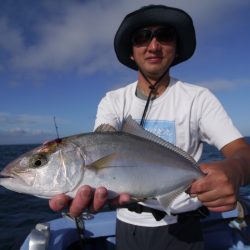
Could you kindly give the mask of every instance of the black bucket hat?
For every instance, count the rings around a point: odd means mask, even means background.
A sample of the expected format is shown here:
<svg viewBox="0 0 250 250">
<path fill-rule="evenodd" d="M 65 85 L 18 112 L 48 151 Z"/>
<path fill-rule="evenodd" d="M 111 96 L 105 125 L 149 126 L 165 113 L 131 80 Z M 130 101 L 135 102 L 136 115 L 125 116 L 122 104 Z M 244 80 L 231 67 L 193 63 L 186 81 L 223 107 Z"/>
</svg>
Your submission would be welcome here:
<svg viewBox="0 0 250 250">
<path fill-rule="evenodd" d="M 177 39 L 178 57 L 176 57 L 171 66 L 175 65 L 184 61 L 190 58 L 193 54 L 195 50 L 196 44 L 195 32 L 192 19 L 187 13 L 180 9 L 175 8 L 162 5 L 150 5 L 141 8 L 127 15 L 122 22 L 115 36 L 114 41 L 114 46 L 117 57 L 120 62 L 128 67 L 133 69 L 138 70 L 136 63 L 130 58 L 132 54 L 132 44 L 131 39 L 134 32 L 138 29 L 146 26 L 155 25 L 163 25 L 172 26 L 176 31 L 177 35 Z"/>
</svg>

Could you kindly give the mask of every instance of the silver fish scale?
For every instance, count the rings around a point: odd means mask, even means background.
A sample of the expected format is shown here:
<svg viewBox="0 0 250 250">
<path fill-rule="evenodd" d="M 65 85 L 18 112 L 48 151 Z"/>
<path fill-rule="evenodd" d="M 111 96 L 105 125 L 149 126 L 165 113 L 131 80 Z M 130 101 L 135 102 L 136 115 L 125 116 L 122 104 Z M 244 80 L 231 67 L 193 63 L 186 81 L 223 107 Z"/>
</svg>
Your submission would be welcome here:
<svg viewBox="0 0 250 250">
<path fill-rule="evenodd" d="M 120 132 L 112 133 L 107 133 L 94 133 L 85 135 L 84 138 L 78 138 L 77 142 L 83 151 L 86 166 L 83 182 L 80 184 L 87 184 L 96 187 L 103 186 L 118 193 L 121 192 L 127 192 L 136 196 L 144 197 L 162 194 L 177 189 L 179 185 L 186 187 L 195 179 L 201 176 L 201 172 L 194 166 L 192 162 L 173 151 L 161 145 L 143 138 Z M 98 165 L 99 160 L 111 155 L 111 159 L 103 166 Z M 114 159 L 112 154 L 115 155 Z"/>
</svg>

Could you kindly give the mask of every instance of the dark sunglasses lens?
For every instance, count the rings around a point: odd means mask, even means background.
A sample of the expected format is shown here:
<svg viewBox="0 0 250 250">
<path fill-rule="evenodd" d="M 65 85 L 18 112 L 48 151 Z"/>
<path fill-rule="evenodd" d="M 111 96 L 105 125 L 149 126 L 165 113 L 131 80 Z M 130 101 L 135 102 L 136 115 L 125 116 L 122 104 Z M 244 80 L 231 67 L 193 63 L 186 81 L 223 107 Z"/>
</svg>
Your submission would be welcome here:
<svg viewBox="0 0 250 250">
<path fill-rule="evenodd" d="M 169 42 L 174 41 L 176 38 L 176 34 L 174 29 L 170 28 L 163 28 L 165 29 L 161 29 L 157 30 L 155 35 L 157 40 L 160 42 L 164 43 L 165 41 L 166 43 Z"/>
<path fill-rule="evenodd" d="M 154 31 L 152 31 L 148 29 L 143 29 L 138 31 L 133 35 L 132 40 L 132 44 L 137 46 L 141 46 L 146 45 L 150 42 L 153 37 L 156 37 L 157 41 L 162 43 L 166 43 L 174 41 L 176 38 L 176 33 L 174 29 L 170 27 L 168 28 L 161 28 Z"/>
<path fill-rule="evenodd" d="M 137 32 L 133 35 L 132 39 L 132 43 L 135 45 L 142 45 L 150 41 L 152 32 L 149 30 L 141 30 Z"/>
</svg>

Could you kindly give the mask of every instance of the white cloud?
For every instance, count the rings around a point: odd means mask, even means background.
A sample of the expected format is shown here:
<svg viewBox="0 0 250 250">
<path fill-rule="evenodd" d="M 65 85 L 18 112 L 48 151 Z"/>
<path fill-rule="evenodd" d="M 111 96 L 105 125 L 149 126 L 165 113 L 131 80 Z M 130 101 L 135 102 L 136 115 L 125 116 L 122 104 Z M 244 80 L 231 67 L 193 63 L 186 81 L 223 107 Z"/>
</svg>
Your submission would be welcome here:
<svg viewBox="0 0 250 250">
<path fill-rule="evenodd" d="M 18 127 L 10 129 L 6 130 L 4 130 L 0 129 L 0 145 L 13 144 L 26 144 L 31 143 L 29 144 L 37 143 L 41 143 L 45 141 L 51 140 L 55 138 L 55 134 L 51 133 L 51 131 L 35 129 L 26 129 Z"/>
<path fill-rule="evenodd" d="M 0 31 L 1 35 L 0 44 L 1 49 L 5 50 L 6 53 L 16 53 L 20 51 L 24 50 L 22 38 L 21 30 L 16 29 L 18 28 L 10 27 L 8 22 L 7 17 L 5 18 L 0 19 Z"/>
<path fill-rule="evenodd" d="M 7 13 L 0 21 L 0 31 L 1 35 L 0 44 L 0 49 L 4 52 L 7 59 L 9 69 L 14 70 L 20 70 L 25 72 L 36 71 L 69 71 L 76 70 L 76 72 L 93 73 L 97 71 L 103 71 L 114 67 L 117 63 L 113 50 L 113 37 L 119 25 L 126 14 L 144 5 L 151 4 L 152 1 L 143 0 L 133 1 L 121 0 L 113 1 L 109 0 L 103 1 L 58 1 L 44 1 L 43 6 L 43 12 L 37 12 L 37 15 L 28 14 L 31 10 L 32 6 L 27 6 L 21 10 L 26 12 L 30 19 L 34 21 L 29 30 L 24 29 L 21 24 L 15 26 L 10 21 L 11 17 Z M 215 0 L 206 1 L 194 0 L 180 0 L 178 1 L 171 0 L 167 1 L 157 1 L 153 4 L 166 4 L 184 9 L 192 15 L 199 29 L 209 26 L 216 28 L 219 21 L 223 21 L 227 13 L 244 5 L 250 5 L 248 1 L 223 0 L 219 1 Z M 37 5 L 34 1 L 32 5 Z M 27 28 L 30 26 L 26 25 L 24 27 Z M 31 36 L 35 37 L 32 41 Z"/>
<path fill-rule="evenodd" d="M 13 124 L 21 124 L 25 125 L 40 124 L 53 124 L 53 117 L 46 116 L 42 116 L 25 114 L 19 114 L 15 115 L 5 112 L 0 112 L 0 117 L 1 127 L 5 126 L 5 125 L 9 126 Z"/>
<path fill-rule="evenodd" d="M 214 80 L 200 81 L 197 84 L 201 86 L 203 86 L 213 91 L 219 91 L 232 90 L 236 88 L 243 88 L 249 86 L 250 86 L 250 80 L 244 79 L 236 79 L 232 80 L 220 79 L 212 79 Z"/>
<path fill-rule="evenodd" d="M 35 136 L 33 137 L 42 136 L 46 135 L 44 136 L 52 135 L 51 131 L 44 130 L 38 129 L 25 129 L 20 127 L 16 127 L 8 130 L 0 130 L 0 133 L 3 134 L 11 136 Z"/>
<path fill-rule="evenodd" d="M 11 52 L 11 65 L 16 69 L 29 70 L 70 70 L 76 68 L 80 65 L 89 64 L 89 62 L 97 61 L 97 68 L 101 67 L 98 61 L 103 60 L 102 51 L 106 51 L 112 43 L 115 27 L 117 22 L 113 19 L 117 12 L 115 9 L 102 7 L 97 4 L 81 4 L 75 3 L 68 7 L 59 19 L 56 14 L 38 23 L 36 29 L 38 39 L 37 43 L 26 46 L 23 44 L 25 40 L 22 36 L 22 32 L 18 32 L 10 27 L 6 28 L 6 23 L 1 32 L 7 35 L 5 41 L 3 41 L 2 48 Z M 15 44 L 9 44 L 9 40 L 18 40 L 18 46 Z M 106 53 L 106 57 L 109 58 L 113 56 Z"/>
<path fill-rule="evenodd" d="M 56 138 L 56 131 L 54 125 L 53 117 L 48 116 L 44 116 L 24 114 L 12 114 L 5 112 L 0 112 L 0 145 L 18 143 L 16 144 L 39 143 Z M 57 120 L 57 124 L 60 123 L 60 125 L 69 123 L 65 119 L 59 118 Z"/>
</svg>

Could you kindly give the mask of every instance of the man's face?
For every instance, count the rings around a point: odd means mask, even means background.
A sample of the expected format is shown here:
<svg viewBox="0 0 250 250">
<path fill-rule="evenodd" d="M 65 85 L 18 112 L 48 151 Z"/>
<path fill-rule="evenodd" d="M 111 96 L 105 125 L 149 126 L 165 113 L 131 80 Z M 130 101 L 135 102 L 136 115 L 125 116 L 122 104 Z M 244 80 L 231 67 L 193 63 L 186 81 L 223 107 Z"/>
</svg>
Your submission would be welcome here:
<svg viewBox="0 0 250 250">
<path fill-rule="evenodd" d="M 143 72 L 146 76 L 154 80 L 158 80 L 159 77 L 166 72 L 169 68 L 176 56 L 176 35 L 173 29 L 161 26 L 151 26 L 138 30 L 134 35 L 132 41 L 133 44 L 132 49 L 132 54 L 131 59 L 135 61 L 138 66 Z M 152 32 L 157 32 L 152 37 Z"/>
</svg>

